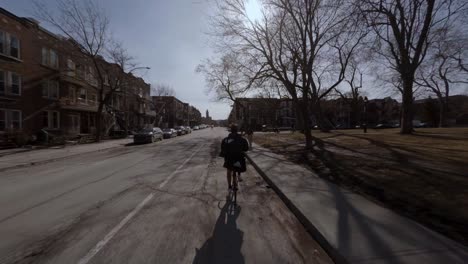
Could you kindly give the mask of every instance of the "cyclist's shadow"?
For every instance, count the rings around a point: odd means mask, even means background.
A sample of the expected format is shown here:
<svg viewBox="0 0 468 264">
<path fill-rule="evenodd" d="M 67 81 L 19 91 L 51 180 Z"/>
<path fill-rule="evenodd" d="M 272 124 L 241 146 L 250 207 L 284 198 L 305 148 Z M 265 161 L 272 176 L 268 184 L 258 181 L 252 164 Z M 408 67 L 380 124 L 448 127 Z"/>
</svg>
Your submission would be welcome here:
<svg viewBox="0 0 468 264">
<path fill-rule="evenodd" d="M 231 197 L 227 197 L 226 203 L 222 208 L 219 216 L 216 222 L 215 228 L 212 235 L 203 245 L 200 249 L 196 249 L 196 255 L 193 261 L 193 264 L 216 263 L 232 263 L 241 264 L 245 263 L 244 258 L 241 252 L 241 248 L 243 240 L 243 232 L 237 228 L 236 220 L 240 214 L 241 208 L 232 201 Z"/>
</svg>

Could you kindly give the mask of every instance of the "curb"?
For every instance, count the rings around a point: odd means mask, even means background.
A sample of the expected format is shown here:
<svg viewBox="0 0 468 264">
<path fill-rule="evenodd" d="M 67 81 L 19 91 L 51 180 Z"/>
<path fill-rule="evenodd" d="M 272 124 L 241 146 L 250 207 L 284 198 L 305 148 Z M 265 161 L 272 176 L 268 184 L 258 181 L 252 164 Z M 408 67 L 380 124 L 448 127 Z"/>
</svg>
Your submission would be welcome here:
<svg viewBox="0 0 468 264">
<path fill-rule="evenodd" d="M 325 251 L 336 264 L 350 264 L 325 238 L 320 232 L 307 218 L 300 210 L 299 208 L 292 203 L 289 199 L 281 190 L 259 167 L 250 156 L 247 152 L 246 157 L 256 170 L 262 177 L 270 186 L 280 198 L 291 212 L 293 213 L 306 230 L 318 243 Z"/>
<path fill-rule="evenodd" d="M 78 156 L 86 154 L 98 152 L 107 150 L 120 147 L 122 146 L 114 146 L 112 147 L 106 148 L 90 151 L 79 153 L 74 154 L 66 156 L 50 159 L 42 160 L 34 162 L 25 163 L 12 166 L 8 167 L 0 168 L 0 172 L 2 172 L 13 169 L 28 167 L 37 165 L 41 165 L 56 161 L 58 161 Z"/>
</svg>

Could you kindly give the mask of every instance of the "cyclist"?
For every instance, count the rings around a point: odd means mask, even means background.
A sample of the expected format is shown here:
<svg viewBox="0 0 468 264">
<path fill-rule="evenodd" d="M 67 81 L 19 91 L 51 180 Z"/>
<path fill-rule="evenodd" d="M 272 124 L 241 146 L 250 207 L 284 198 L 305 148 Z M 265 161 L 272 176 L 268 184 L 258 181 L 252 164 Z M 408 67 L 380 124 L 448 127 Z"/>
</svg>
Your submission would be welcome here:
<svg viewBox="0 0 468 264">
<path fill-rule="evenodd" d="M 221 156 L 223 156 L 225 160 L 223 167 L 227 168 L 227 174 L 228 188 L 231 189 L 237 190 L 237 180 L 236 182 L 237 173 L 246 171 L 246 163 L 245 159 L 244 152 L 249 150 L 249 146 L 247 140 L 243 138 L 239 133 L 238 135 L 238 129 L 237 125 L 231 125 L 230 130 L 231 133 L 227 137 L 222 140 L 221 147 Z"/>
</svg>

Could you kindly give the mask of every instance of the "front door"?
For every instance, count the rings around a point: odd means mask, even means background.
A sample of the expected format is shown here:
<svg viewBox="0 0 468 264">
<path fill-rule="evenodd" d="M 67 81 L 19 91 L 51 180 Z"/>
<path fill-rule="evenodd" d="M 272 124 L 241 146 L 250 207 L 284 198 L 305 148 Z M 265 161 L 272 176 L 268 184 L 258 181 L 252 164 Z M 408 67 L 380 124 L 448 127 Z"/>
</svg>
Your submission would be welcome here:
<svg viewBox="0 0 468 264">
<path fill-rule="evenodd" d="M 68 130 L 70 134 L 79 134 L 80 132 L 80 115 L 68 115 L 69 123 L 69 129 Z"/>
</svg>

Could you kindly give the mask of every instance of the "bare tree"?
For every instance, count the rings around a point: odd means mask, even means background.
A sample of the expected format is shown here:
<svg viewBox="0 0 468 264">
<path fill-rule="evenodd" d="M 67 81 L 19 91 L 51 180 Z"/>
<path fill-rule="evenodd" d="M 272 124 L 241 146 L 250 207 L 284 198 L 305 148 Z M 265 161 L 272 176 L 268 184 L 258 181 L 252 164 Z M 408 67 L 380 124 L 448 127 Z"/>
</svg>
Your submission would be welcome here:
<svg viewBox="0 0 468 264">
<path fill-rule="evenodd" d="M 349 70 L 345 77 L 345 81 L 349 87 L 348 91 L 344 93 L 337 88 L 336 91 L 345 104 L 349 106 L 349 126 L 353 128 L 359 124 L 360 118 L 361 106 L 363 103 L 362 93 L 361 91 L 363 87 L 362 80 L 363 82 L 363 73 L 359 65 L 356 61 L 352 61 L 350 64 Z"/>
<path fill-rule="evenodd" d="M 176 94 L 174 88 L 167 84 L 161 84 L 163 83 L 159 84 L 152 84 L 151 87 L 151 93 L 152 97 L 151 104 L 151 108 L 155 111 L 156 115 L 156 119 L 154 121 L 153 125 L 160 127 L 163 120 L 163 116 L 165 109 L 166 104 L 165 100 L 160 97 L 165 96 L 175 96 Z"/>
<path fill-rule="evenodd" d="M 461 80 L 460 69 L 456 58 L 460 50 L 452 48 L 457 45 L 457 39 L 455 35 L 450 35 L 451 30 L 449 28 L 445 34 L 440 35 L 444 40 L 439 41 L 435 50 L 432 54 L 429 54 L 426 62 L 422 64 L 421 68 L 416 77 L 415 83 L 418 85 L 427 89 L 431 92 L 436 95 L 439 105 L 439 127 L 447 126 L 446 120 L 446 116 L 449 109 L 449 97 L 452 86 L 457 83 L 464 82 Z"/>
<path fill-rule="evenodd" d="M 246 115 L 248 112 L 246 108 L 241 101 L 236 99 L 245 95 L 252 87 L 256 79 L 248 74 L 248 68 L 240 62 L 239 57 L 233 53 L 224 53 L 221 58 L 213 60 L 207 59 L 197 66 L 196 72 L 204 75 L 207 86 L 207 94 L 214 94 L 215 100 L 227 102 L 234 104 L 241 108 Z M 243 122 L 239 125 L 243 128 L 252 125 L 240 120 Z"/>
<path fill-rule="evenodd" d="M 95 1 L 89 0 L 80 1 L 76 0 L 56 0 L 57 8 L 55 12 L 47 8 L 44 4 L 39 1 L 34 1 L 38 18 L 50 24 L 68 38 L 70 42 L 79 53 L 78 57 L 82 57 L 82 60 L 89 64 L 93 70 L 87 74 L 87 80 L 96 91 L 98 106 L 96 114 L 96 141 L 100 141 L 102 133 L 104 130 L 102 126 L 102 117 L 104 112 L 111 103 L 113 94 L 123 87 L 125 83 L 123 80 L 126 73 L 132 72 L 135 66 L 131 58 L 121 44 L 112 41 L 108 30 L 109 20 L 104 11 Z M 117 65 L 118 70 L 112 65 Z"/>
<path fill-rule="evenodd" d="M 161 83 L 162 84 L 152 84 L 151 87 L 151 95 L 154 96 L 175 96 L 176 94 L 174 88 L 169 85 Z"/>
<path fill-rule="evenodd" d="M 401 84 L 398 88 L 402 95 L 402 112 L 401 133 L 404 134 L 412 133 L 413 129 L 412 119 L 413 119 L 412 107 L 414 98 L 414 86 L 415 76 L 419 67 L 424 60 L 429 49 L 433 46 L 434 40 L 436 40 L 439 32 L 448 26 L 449 19 L 454 16 L 466 12 L 466 8 L 468 4 L 466 1 L 446 0 L 437 1 L 433 0 L 422 0 L 418 1 L 410 0 L 397 0 L 393 1 L 381 0 L 358 0 L 357 4 L 368 27 L 372 28 L 376 38 L 376 43 L 374 51 L 380 55 L 385 59 L 392 69 L 398 73 Z"/>
<path fill-rule="evenodd" d="M 207 93 L 213 93 L 218 101 L 228 101 L 235 102 L 237 97 L 244 95 L 249 89 L 252 83 L 243 73 L 243 69 L 235 54 L 231 53 L 226 53 L 218 60 L 212 61 L 214 60 L 207 59 L 197 66 L 196 72 L 204 75 L 207 86 Z"/>
<path fill-rule="evenodd" d="M 344 75 L 351 55 L 364 35 L 356 26 L 356 22 L 350 14 L 351 6 L 348 1 L 278 0 L 264 1 L 263 10 L 263 16 L 261 20 L 253 21 L 249 18 L 245 9 L 245 3 L 241 0 L 229 0 L 217 3 L 220 12 L 214 20 L 214 33 L 220 39 L 217 43 L 221 49 L 235 55 L 241 66 L 242 71 L 248 73 L 250 80 L 273 79 L 281 83 L 296 106 L 306 136 L 306 148 L 312 148 L 311 123 L 311 110 L 312 108 L 321 128 L 326 129 L 320 113 L 320 101 L 344 80 Z"/>
</svg>

